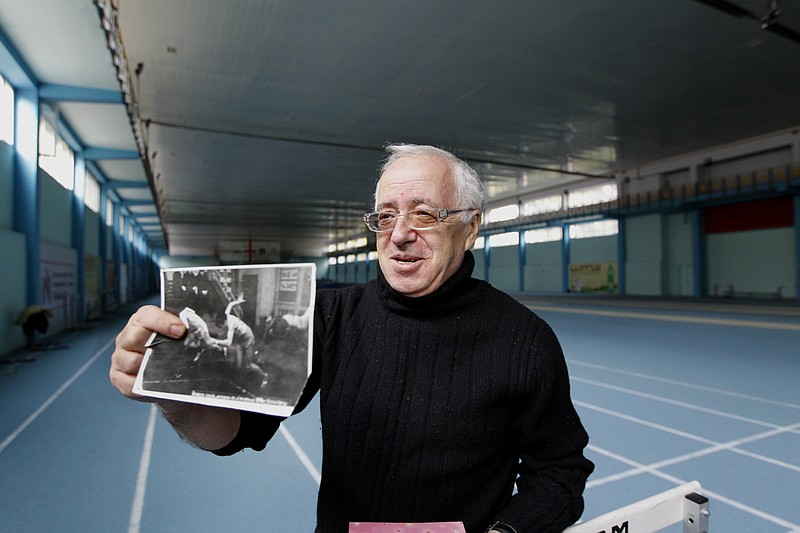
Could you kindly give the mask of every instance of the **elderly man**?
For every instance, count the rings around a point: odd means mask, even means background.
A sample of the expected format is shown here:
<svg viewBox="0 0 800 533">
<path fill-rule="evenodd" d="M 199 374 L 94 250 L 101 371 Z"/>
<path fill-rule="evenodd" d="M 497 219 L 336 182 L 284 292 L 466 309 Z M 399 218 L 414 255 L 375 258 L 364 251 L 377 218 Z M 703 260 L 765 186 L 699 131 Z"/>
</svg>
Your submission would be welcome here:
<svg viewBox="0 0 800 533">
<path fill-rule="evenodd" d="M 317 519 L 319 532 L 346 532 L 350 521 L 395 522 L 463 521 L 467 532 L 560 532 L 582 514 L 584 483 L 594 467 L 582 454 L 589 440 L 570 399 L 567 367 L 557 338 L 546 323 L 510 297 L 471 276 L 475 261 L 470 251 L 477 237 L 483 200 L 482 184 L 471 167 L 448 152 L 427 146 L 392 145 L 376 188 L 374 212 L 363 216 L 369 229 L 376 232 L 380 271 L 378 279 L 364 285 L 318 291 L 315 315 L 313 372 L 297 408 L 301 410 L 319 390 L 323 446 L 322 480 L 318 500 Z M 162 412 L 184 438 L 221 456 L 249 448 L 261 451 L 277 430 L 282 419 L 259 414 L 159 401 Z M 132 396 L 131 387 L 142 358 L 143 345 L 152 330 L 179 337 L 184 332 L 179 320 L 153 307 L 139 309 L 118 338 L 112 361 L 111 380 L 124 395 Z"/>
</svg>

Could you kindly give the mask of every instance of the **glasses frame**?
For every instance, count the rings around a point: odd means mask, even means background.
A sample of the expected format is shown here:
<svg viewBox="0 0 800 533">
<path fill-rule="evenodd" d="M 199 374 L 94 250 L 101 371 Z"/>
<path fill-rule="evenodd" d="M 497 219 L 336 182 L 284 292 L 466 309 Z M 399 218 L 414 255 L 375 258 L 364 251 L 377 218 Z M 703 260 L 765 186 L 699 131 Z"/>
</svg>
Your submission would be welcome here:
<svg viewBox="0 0 800 533">
<path fill-rule="evenodd" d="M 416 209 L 409 211 L 404 215 L 387 211 L 368 212 L 363 215 L 363 219 L 369 230 L 376 233 L 380 233 L 394 230 L 398 219 L 402 218 L 407 220 L 408 213 L 423 211 L 422 212 L 432 213 L 436 215 L 436 224 L 428 227 L 415 227 L 407 222 L 406 223 L 409 228 L 415 231 L 424 231 L 433 229 L 439 226 L 442 220 L 454 214 L 475 210 L 475 208 L 468 208 L 451 210 L 435 208 L 430 209 Z M 391 228 L 381 229 L 374 229 L 370 224 L 369 219 L 375 215 L 382 214 L 391 215 L 395 218 Z"/>
</svg>

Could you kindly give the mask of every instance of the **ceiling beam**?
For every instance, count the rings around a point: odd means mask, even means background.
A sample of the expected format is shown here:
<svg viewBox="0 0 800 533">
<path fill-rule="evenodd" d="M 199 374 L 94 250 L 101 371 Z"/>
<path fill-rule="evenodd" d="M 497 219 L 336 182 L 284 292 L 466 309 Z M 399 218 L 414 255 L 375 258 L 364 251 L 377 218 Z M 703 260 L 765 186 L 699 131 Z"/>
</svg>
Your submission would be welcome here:
<svg viewBox="0 0 800 533">
<path fill-rule="evenodd" d="M 150 185 L 144 181 L 122 180 L 109 180 L 102 185 L 111 189 L 130 188 L 146 188 Z"/>
<path fill-rule="evenodd" d="M 83 152 L 84 157 L 88 160 L 131 160 L 140 158 L 138 150 L 119 149 L 98 147 L 87 147 Z"/>
<path fill-rule="evenodd" d="M 275 141 L 339 148 L 355 149 L 376 152 L 384 151 L 382 146 L 374 146 L 332 142 L 279 136 L 239 132 L 221 129 L 171 123 L 163 121 L 146 119 L 145 123 L 164 127 L 211 134 Z M 474 163 L 495 164 L 511 168 L 530 170 L 599 179 L 613 179 L 612 175 L 601 175 L 571 171 L 522 163 L 505 161 L 501 159 L 491 159 L 480 157 L 470 157 L 461 153 L 456 153 L 457 156 Z M 506 157 L 512 158 L 515 154 L 510 154 Z"/>
<path fill-rule="evenodd" d="M 800 44 L 800 32 L 794 29 L 776 22 L 781 14 L 777 1 L 773 1 L 768 4 L 767 10 L 763 15 L 759 15 L 728 0 L 694 0 L 707 6 L 711 7 L 738 18 L 750 19 L 759 23 L 762 30 L 765 30 Z"/>
<path fill-rule="evenodd" d="M 533 165 L 522 163 L 514 163 L 505 161 L 498 159 L 492 159 L 471 157 L 462 155 L 462 157 L 469 162 L 484 164 L 490 164 L 507 167 L 515 169 L 530 170 L 566 175 L 583 177 L 595 179 L 603 179 L 607 180 L 615 178 L 613 175 L 602 175 L 580 172 L 548 167 Z"/>
<path fill-rule="evenodd" d="M 54 84 L 42 84 L 39 89 L 41 98 L 46 100 L 108 104 L 124 104 L 122 94 L 117 90 L 100 89 L 96 88 Z"/>
</svg>

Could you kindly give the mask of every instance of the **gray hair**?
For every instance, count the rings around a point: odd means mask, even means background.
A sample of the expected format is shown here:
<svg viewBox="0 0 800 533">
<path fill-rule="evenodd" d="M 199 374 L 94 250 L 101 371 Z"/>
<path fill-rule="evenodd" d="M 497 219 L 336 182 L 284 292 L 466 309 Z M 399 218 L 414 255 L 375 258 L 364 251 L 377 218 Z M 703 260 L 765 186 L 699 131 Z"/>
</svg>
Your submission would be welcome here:
<svg viewBox="0 0 800 533">
<path fill-rule="evenodd" d="M 408 144 L 388 144 L 385 148 L 388 156 L 381 167 L 380 172 L 381 177 L 390 165 L 401 159 L 420 157 L 435 158 L 445 161 L 450 167 L 456 192 L 455 197 L 456 204 L 453 208 L 471 208 L 483 211 L 485 202 L 485 194 L 483 185 L 476 171 L 465 162 L 451 153 L 433 146 Z M 469 212 L 461 213 L 461 219 L 466 223 L 470 221 L 473 215 Z M 376 187 L 374 197 L 377 209 L 378 190 L 380 183 L 379 177 Z"/>
</svg>

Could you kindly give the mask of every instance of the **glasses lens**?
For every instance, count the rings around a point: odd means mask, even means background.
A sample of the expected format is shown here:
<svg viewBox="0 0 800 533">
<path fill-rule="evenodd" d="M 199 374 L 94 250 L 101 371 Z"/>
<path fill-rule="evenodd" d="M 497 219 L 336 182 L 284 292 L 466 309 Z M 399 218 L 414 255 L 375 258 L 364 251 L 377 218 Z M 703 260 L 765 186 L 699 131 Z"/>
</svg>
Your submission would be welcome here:
<svg viewBox="0 0 800 533">
<path fill-rule="evenodd" d="M 364 221 L 370 230 L 378 232 L 389 231 L 394 229 L 398 218 L 405 218 L 407 225 L 412 229 L 421 230 L 435 228 L 439 223 L 439 217 L 437 211 L 421 210 L 413 210 L 403 215 L 392 212 L 381 212 L 369 213 L 364 215 Z"/>
<path fill-rule="evenodd" d="M 439 221 L 437 214 L 433 211 L 421 210 L 414 210 L 407 213 L 406 216 L 409 226 L 415 229 L 428 229 L 437 226 Z"/>
<path fill-rule="evenodd" d="M 364 214 L 364 219 L 366 224 L 370 230 L 378 232 L 391 230 L 394 227 L 396 219 L 396 214 L 388 212 L 377 212 L 373 213 Z"/>
<path fill-rule="evenodd" d="M 384 231 L 392 229 L 396 223 L 397 217 L 396 213 L 386 212 L 380 212 L 376 213 L 375 220 L 375 225 L 378 231 Z"/>
</svg>

